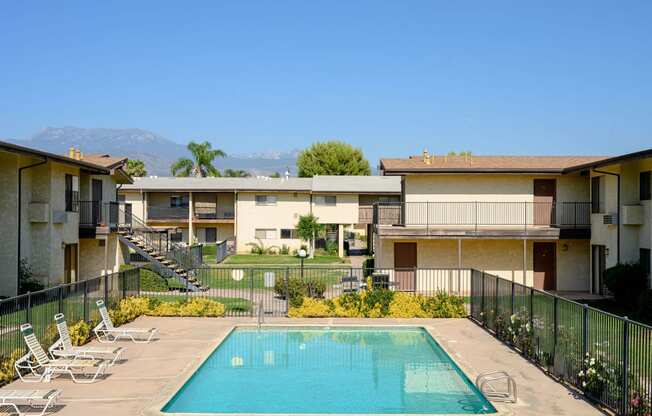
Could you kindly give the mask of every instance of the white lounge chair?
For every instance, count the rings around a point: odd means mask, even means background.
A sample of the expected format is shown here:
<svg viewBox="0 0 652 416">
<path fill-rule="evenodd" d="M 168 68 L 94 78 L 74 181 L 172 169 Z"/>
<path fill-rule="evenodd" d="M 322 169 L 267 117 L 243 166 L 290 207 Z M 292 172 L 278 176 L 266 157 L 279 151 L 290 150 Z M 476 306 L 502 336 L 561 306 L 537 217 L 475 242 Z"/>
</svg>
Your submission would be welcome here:
<svg viewBox="0 0 652 416">
<path fill-rule="evenodd" d="M 19 406 L 28 406 L 36 410 L 40 410 L 39 416 L 44 415 L 48 408 L 55 405 L 61 394 L 61 390 L 54 389 L 50 390 L 20 390 L 0 389 L 0 412 L 11 410 L 11 412 L 1 413 L 0 414 L 16 414 L 20 416 L 27 414 L 20 411 Z M 34 411 L 29 414 L 36 414 Z"/>
<path fill-rule="evenodd" d="M 69 374 L 75 383 L 91 383 L 97 380 L 98 377 L 104 374 L 107 367 L 105 360 L 97 359 L 84 359 L 80 358 L 66 359 L 50 359 L 38 341 L 30 324 L 23 324 L 20 328 L 29 350 L 29 352 L 17 360 L 14 366 L 18 375 L 23 382 L 47 382 L 51 381 L 52 376 L 58 374 Z M 21 370 L 27 370 L 31 375 L 30 377 L 24 376 Z M 77 379 L 80 374 L 87 376 L 87 378 L 81 379 Z"/>
<path fill-rule="evenodd" d="M 84 358 L 93 359 L 97 357 L 110 359 L 108 366 L 112 366 L 125 350 L 123 347 L 114 347 L 116 348 L 106 347 L 74 346 L 73 347 L 65 317 L 62 313 L 58 313 L 54 317 L 59 335 L 59 338 L 48 350 L 53 358 Z"/>
<path fill-rule="evenodd" d="M 114 342 L 121 338 L 125 338 L 129 339 L 135 343 L 149 343 L 158 329 L 152 328 L 147 329 L 143 328 L 115 328 L 110 317 L 103 300 L 100 299 L 96 301 L 101 317 L 101 322 L 93 329 L 99 342 Z"/>
</svg>

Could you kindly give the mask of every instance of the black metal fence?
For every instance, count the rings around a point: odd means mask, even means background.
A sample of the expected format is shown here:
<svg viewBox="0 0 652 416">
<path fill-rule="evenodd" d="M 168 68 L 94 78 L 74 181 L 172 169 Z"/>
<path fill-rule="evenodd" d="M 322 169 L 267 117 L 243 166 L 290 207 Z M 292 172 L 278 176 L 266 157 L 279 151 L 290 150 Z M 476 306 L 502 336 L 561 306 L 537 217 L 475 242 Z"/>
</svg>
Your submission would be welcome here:
<svg viewBox="0 0 652 416">
<path fill-rule="evenodd" d="M 83 281 L 58 286 L 5 299 L 0 300 L 0 360 L 4 360 L 10 357 L 16 358 L 26 352 L 24 343 L 20 330 L 20 324 L 31 323 L 38 339 L 43 345 L 48 346 L 56 340 L 57 332 L 53 316 L 58 313 L 64 313 L 69 322 L 75 322 L 81 320 L 99 322 L 99 314 L 95 301 L 102 298 L 108 306 L 112 307 L 125 297 L 137 295 L 140 291 L 140 269 L 134 268 Z"/>
<path fill-rule="evenodd" d="M 588 397 L 616 412 L 625 415 L 647 414 L 641 410 L 643 406 L 649 406 L 652 395 L 652 327 L 563 298 L 492 275 L 473 270 L 471 280 L 471 316 L 476 322 L 492 331 L 495 335 L 516 347 L 521 353 L 557 377 L 585 391 Z M 599 376 L 596 382 L 590 382 L 587 377 Z M 587 376 L 588 367 L 593 368 L 594 373 Z"/>
</svg>

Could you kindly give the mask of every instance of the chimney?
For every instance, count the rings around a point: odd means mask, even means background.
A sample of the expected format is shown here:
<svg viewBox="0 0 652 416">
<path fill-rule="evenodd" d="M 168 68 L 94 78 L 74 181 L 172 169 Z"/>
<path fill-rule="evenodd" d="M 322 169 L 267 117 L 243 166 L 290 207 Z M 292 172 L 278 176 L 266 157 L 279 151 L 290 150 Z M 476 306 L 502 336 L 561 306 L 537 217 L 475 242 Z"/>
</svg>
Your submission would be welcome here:
<svg viewBox="0 0 652 416">
<path fill-rule="evenodd" d="M 431 163 L 431 161 L 429 153 L 427 147 L 423 152 L 423 163 L 430 165 Z"/>
<path fill-rule="evenodd" d="M 81 160 L 81 151 L 79 149 L 75 149 L 74 159 L 79 160 Z"/>
<path fill-rule="evenodd" d="M 75 150 L 74 146 L 71 146 L 68 151 L 68 157 L 74 159 L 75 157 Z"/>
</svg>

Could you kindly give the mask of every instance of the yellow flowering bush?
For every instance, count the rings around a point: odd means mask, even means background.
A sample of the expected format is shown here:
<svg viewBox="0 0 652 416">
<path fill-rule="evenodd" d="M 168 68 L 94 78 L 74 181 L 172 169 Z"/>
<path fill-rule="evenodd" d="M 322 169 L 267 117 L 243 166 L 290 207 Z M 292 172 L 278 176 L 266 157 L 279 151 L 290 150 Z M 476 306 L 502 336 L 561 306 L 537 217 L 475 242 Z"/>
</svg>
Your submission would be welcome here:
<svg viewBox="0 0 652 416">
<path fill-rule="evenodd" d="M 426 296 L 380 289 L 342 295 L 331 300 L 318 299 L 306 297 L 300 307 L 289 307 L 289 317 L 355 317 L 382 318 L 386 317 L 395 318 L 457 318 L 466 316 L 466 312 L 463 298 L 443 293 L 432 296 Z"/>
<path fill-rule="evenodd" d="M 8 356 L 0 357 L 0 384 L 6 384 L 12 382 L 16 376 L 14 366 L 15 362 L 25 353 L 22 349 L 17 349 L 11 352 Z"/>
<path fill-rule="evenodd" d="M 401 292 L 394 293 L 394 295 L 389 307 L 389 312 L 388 317 L 397 318 L 423 318 L 428 317 L 427 312 L 423 309 L 424 297 L 420 295 L 413 295 Z"/>
<path fill-rule="evenodd" d="M 147 312 L 147 315 L 154 316 L 169 316 L 167 317 L 176 316 L 180 315 L 180 302 L 161 302 L 155 304 L 152 309 Z"/>
<path fill-rule="evenodd" d="M 303 301 L 302 305 L 298 307 L 290 307 L 288 314 L 291 317 L 327 317 L 332 316 L 331 308 L 329 304 L 325 300 L 319 299 L 310 298 L 306 297 Z"/>
<path fill-rule="evenodd" d="M 226 309 L 224 305 L 214 300 L 201 298 L 193 298 L 181 304 L 179 308 L 179 316 L 188 316 L 219 317 L 224 315 Z"/>
<path fill-rule="evenodd" d="M 82 320 L 81 320 L 73 324 L 68 327 L 71 343 L 75 346 L 79 346 L 83 345 L 88 342 L 91 334 L 91 325 Z"/>
</svg>

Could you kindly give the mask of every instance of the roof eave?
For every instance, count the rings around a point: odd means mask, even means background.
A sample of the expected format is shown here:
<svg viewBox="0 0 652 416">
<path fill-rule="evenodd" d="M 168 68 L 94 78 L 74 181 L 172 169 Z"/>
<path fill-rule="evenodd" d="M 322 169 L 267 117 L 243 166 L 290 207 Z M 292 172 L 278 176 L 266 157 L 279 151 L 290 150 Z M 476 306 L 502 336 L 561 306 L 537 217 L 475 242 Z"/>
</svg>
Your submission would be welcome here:
<svg viewBox="0 0 652 416">
<path fill-rule="evenodd" d="M 563 173 L 570 173 L 588 169 L 593 169 L 611 165 L 619 163 L 627 160 L 642 159 L 640 158 L 652 157 L 652 149 L 647 149 L 640 151 L 631 153 L 618 156 L 589 163 L 574 166 L 566 168 Z"/>
<path fill-rule="evenodd" d="M 563 173 L 564 168 L 531 168 L 533 169 L 525 168 L 518 169 L 506 168 L 444 168 L 404 168 L 400 169 L 384 169 L 384 173 L 388 175 L 399 175 L 425 173 L 508 173 L 512 174 L 525 173 L 557 174 Z"/>
</svg>

